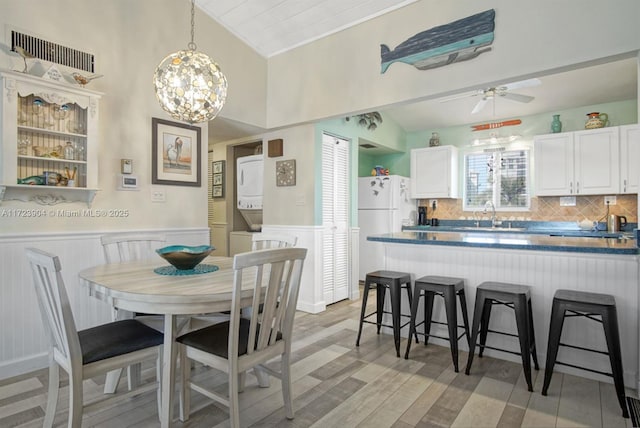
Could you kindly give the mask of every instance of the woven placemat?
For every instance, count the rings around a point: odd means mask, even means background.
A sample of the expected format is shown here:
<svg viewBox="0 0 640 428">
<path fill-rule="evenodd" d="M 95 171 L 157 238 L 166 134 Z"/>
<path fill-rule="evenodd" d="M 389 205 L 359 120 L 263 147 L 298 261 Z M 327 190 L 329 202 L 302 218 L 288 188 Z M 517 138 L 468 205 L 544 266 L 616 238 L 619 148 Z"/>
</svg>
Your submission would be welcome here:
<svg viewBox="0 0 640 428">
<path fill-rule="evenodd" d="M 153 269 L 156 274 L 165 275 L 179 276 L 188 275 L 194 275 L 208 273 L 218 271 L 219 267 L 215 265 L 203 264 L 198 264 L 194 269 L 184 270 L 180 270 L 173 266 L 164 266 Z"/>
</svg>

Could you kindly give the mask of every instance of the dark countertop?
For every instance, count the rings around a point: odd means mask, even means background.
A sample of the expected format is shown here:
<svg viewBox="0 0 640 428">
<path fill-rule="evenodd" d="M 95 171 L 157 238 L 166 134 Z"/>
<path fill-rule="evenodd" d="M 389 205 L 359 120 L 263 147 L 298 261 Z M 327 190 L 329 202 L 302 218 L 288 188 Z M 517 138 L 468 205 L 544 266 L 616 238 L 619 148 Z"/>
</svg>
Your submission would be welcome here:
<svg viewBox="0 0 640 428">
<path fill-rule="evenodd" d="M 438 229 L 438 231 L 416 231 L 406 230 L 402 232 L 370 236 L 366 237 L 369 241 L 406 244 L 460 246 L 469 247 L 525 250 L 550 251 L 585 253 L 617 254 L 634 255 L 639 254 L 638 247 L 630 233 L 619 234 L 620 237 L 600 237 L 570 236 L 556 231 L 552 234 L 546 233 L 530 233 L 526 231 L 510 231 L 506 228 L 499 231 L 447 231 L 440 227 L 435 227 L 430 230 Z"/>
</svg>

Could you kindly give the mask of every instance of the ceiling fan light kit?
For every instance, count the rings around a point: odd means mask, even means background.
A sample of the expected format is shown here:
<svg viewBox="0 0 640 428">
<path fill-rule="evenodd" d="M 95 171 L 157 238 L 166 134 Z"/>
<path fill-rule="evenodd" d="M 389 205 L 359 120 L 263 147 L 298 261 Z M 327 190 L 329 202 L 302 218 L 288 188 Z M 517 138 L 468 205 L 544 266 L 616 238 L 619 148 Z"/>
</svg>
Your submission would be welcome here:
<svg viewBox="0 0 640 428">
<path fill-rule="evenodd" d="M 541 80 L 534 78 L 501 85 L 476 90 L 470 93 L 460 94 L 441 99 L 440 102 L 447 102 L 459 99 L 481 96 L 482 97 L 476 104 L 472 110 L 471 114 L 475 114 L 481 111 L 490 99 L 495 102 L 496 97 L 500 97 L 514 101 L 524 103 L 528 103 L 535 99 L 531 96 L 510 92 L 515 89 L 519 89 L 541 85 Z"/>
</svg>

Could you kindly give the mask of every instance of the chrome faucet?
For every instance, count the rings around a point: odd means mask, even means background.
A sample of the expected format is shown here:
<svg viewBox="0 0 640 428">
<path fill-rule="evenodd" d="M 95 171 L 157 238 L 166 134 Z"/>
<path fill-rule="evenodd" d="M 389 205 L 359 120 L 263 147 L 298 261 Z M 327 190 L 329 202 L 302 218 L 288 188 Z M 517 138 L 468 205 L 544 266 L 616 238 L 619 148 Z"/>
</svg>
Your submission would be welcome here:
<svg viewBox="0 0 640 428">
<path fill-rule="evenodd" d="M 490 208 L 492 213 L 491 216 L 491 226 L 494 227 L 500 226 L 502 222 L 497 220 L 496 217 L 496 212 L 495 207 L 492 201 L 487 201 L 485 204 L 483 212 L 485 214 L 487 214 L 487 209 Z"/>
</svg>

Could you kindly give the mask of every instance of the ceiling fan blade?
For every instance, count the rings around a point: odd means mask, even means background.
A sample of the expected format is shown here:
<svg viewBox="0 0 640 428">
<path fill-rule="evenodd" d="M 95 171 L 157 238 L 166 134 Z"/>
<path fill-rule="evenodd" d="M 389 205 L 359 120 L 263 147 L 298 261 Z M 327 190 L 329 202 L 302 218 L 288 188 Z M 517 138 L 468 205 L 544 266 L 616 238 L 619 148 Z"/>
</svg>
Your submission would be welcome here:
<svg viewBox="0 0 640 428">
<path fill-rule="evenodd" d="M 472 97 L 485 94 L 483 90 L 475 90 L 477 91 L 468 92 L 450 96 L 439 99 L 438 101 L 442 103 L 451 101 L 464 98 Z"/>
<path fill-rule="evenodd" d="M 515 101 L 525 103 L 527 103 L 533 100 L 534 98 L 535 97 L 531 96 L 519 94 L 507 92 L 508 93 L 501 94 L 502 97 Z"/>
<path fill-rule="evenodd" d="M 477 113 L 483 109 L 487 102 L 488 101 L 487 98 L 484 98 L 480 100 L 473 109 L 471 113 L 472 114 L 473 114 Z"/>
<path fill-rule="evenodd" d="M 541 84 L 540 80 L 536 78 L 532 78 L 532 79 L 523 80 L 523 81 L 514 82 L 499 86 L 500 90 L 504 90 L 504 91 L 529 87 L 537 86 Z"/>
</svg>

